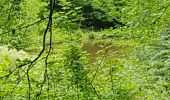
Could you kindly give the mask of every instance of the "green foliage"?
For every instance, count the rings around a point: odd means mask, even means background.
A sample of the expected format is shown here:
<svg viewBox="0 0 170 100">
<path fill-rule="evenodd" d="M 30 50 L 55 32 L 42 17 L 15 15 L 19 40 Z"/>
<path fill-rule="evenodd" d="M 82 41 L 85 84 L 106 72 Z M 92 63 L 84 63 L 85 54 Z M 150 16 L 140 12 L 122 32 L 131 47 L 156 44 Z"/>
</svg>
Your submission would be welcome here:
<svg viewBox="0 0 170 100">
<path fill-rule="evenodd" d="M 122 22 L 127 23 L 128 28 L 125 28 L 125 32 L 130 33 L 137 36 L 138 37 L 144 37 L 142 38 L 149 37 L 157 37 L 158 35 L 158 34 L 167 29 L 169 29 L 169 22 L 168 24 L 169 19 L 169 17 L 168 19 L 170 9 L 169 6 L 170 2 L 167 0 L 162 1 L 158 0 L 149 0 L 137 1 L 129 0 L 129 2 L 125 2 L 128 4 L 122 9 L 121 18 Z M 128 29 L 128 32 L 127 31 Z"/>
<path fill-rule="evenodd" d="M 7 47 L 3 46 L 1 46 L 0 49 L 0 83 L 2 83 L 4 79 L 3 78 L 7 75 L 18 65 L 17 63 L 18 61 L 22 61 L 30 56 L 25 52 L 21 50 L 22 51 L 18 51 L 14 49 L 9 50 Z"/>
<path fill-rule="evenodd" d="M 0 30 L 1 39 L 0 37 L 1 44 L 5 44 L 8 45 L 13 48 L 19 49 L 23 49 L 30 46 L 31 45 L 31 41 L 33 41 L 31 37 L 33 36 L 33 37 L 37 35 L 36 33 L 39 31 L 39 27 L 42 25 L 37 26 L 29 27 L 31 26 L 25 27 L 28 25 L 34 23 L 37 19 L 38 18 L 37 13 L 39 12 L 39 8 L 44 5 L 38 0 L 23 0 L 25 1 L 16 0 L 12 1 L 14 2 L 10 1 L 6 1 L 8 2 L 2 1 L 0 2 L 1 6 L 2 6 L 0 14 L 1 15 L 0 22 L 1 20 L 0 28 L 1 32 Z M 26 28 L 23 28 L 24 27 Z"/>
<path fill-rule="evenodd" d="M 49 14 L 49 0 L 0 0 L 0 45 L 8 45 L 6 46 L 0 46 L 0 99 L 9 100 L 23 100 L 28 99 L 28 94 L 30 93 L 31 100 L 47 100 L 45 99 L 54 100 L 99 100 L 97 99 L 106 100 L 169 100 L 170 88 L 170 35 L 170 20 L 169 16 L 170 12 L 170 4 L 169 0 L 127 0 L 59 0 L 59 3 L 54 5 L 53 26 L 52 49 L 50 54 L 47 58 L 49 43 L 48 45 L 49 37 L 48 35 L 46 41 L 47 41 L 45 51 L 35 64 L 34 62 L 32 66 L 27 65 L 18 68 L 19 64 L 24 64 L 33 59 L 33 57 L 37 57 L 37 50 L 41 50 L 40 46 L 42 45 L 42 37 L 46 27 L 48 14 Z M 78 47 L 81 45 L 85 46 L 84 40 L 87 43 L 93 43 L 89 48 L 92 52 L 83 53 L 83 47 Z M 20 49 L 27 50 L 27 53 Z M 91 46 L 95 48 L 93 52 Z"/>
<path fill-rule="evenodd" d="M 169 52 L 170 52 L 168 48 L 169 48 L 169 45 L 165 45 L 169 41 L 164 41 L 156 39 L 156 42 L 152 40 L 152 42 L 147 44 L 136 47 L 138 49 L 135 52 L 136 55 L 135 58 L 138 62 L 139 63 L 144 66 L 141 68 L 140 66 L 140 70 L 143 70 L 142 73 L 145 71 L 147 75 L 149 74 L 150 76 L 145 76 L 145 77 L 149 78 L 147 84 L 148 88 L 150 88 L 149 90 L 145 90 L 143 95 L 147 92 L 153 91 L 152 92 L 152 93 L 147 96 L 147 97 L 155 99 L 160 98 L 164 100 L 165 99 L 169 98 L 169 78 L 170 74 L 169 76 Z M 154 96 L 149 96 L 152 95 Z M 137 53 L 138 51 L 138 55 Z M 144 86 L 143 88 L 145 88 Z"/>
<path fill-rule="evenodd" d="M 61 7 L 60 11 L 55 14 L 54 16 L 58 17 L 55 19 L 56 25 L 56 27 L 61 28 L 63 28 L 67 30 L 76 29 L 79 27 L 79 24 L 82 19 L 80 8 L 81 10 L 81 7 L 76 7 L 72 6 L 72 3 L 68 2 L 67 2 L 64 0 L 60 0 L 59 4 L 57 5 Z"/>
<path fill-rule="evenodd" d="M 70 21 L 77 22 L 73 24 L 77 24 L 82 26 L 80 27 L 92 27 L 96 29 L 107 28 L 112 27 L 114 28 L 118 26 L 123 26 L 124 24 L 119 21 L 120 19 L 120 13 L 121 9 L 124 5 L 125 4 L 123 1 L 119 1 L 107 0 L 107 3 L 106 1 L 96 0 L 89 1 L 87 0 L 80 1 L 76 0 L 71 0 L 66 1 L 64 0 L 60 0 L 60 4 L 58 8 L 60 12 L 61 11 L 66 11 L 67 13 L 63 15 L 68 15 Z M 66 22 L 65 18 L 67 17 L 63 18 Z M 66 24 L 68 24 L 67 22 Z"/>
<path fill-rule="evenodd" d="M 68 69 L 69 73 L 68 75 L 68 79 L 71 83 L 72 86 L 74 86 L 74 88 L 77 88 L 77 95 L 80 100 L 80 98 L 85 99 L 90 99 L 91 97 L 91 100 L 94 94 L 93 91 L 88 75 L 88 71 L 84 63 L 85 62 L 86 62 L 84 58 L 83 59 L 83 54 L 81 52 L 79 48 L 78 49 L 75 45 L 71 45 L 63 52 L 65 52 L 64 55 L 66 58 L 64 62 L 65 69 Z"/>
</svg>

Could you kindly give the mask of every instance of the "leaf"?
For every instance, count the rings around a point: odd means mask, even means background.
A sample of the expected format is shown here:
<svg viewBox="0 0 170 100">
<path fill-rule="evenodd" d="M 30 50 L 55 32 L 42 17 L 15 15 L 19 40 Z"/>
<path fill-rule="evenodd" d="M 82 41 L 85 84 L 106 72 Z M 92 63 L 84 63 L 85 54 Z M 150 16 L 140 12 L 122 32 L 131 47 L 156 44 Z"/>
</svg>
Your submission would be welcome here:
<svg viewBox="0 0 170 100">
<path fill-rule="evenodd" d="M 8 72 L 4 71 L 0 71 L 0 77 L 3 77 L 9 74 Z"/>
<path fill-rule="evenodd" d="M 6 67 L 10 64 L 10 60 L 8 55 L 7 55 L 3 57 L 1 62 L 0 63 L 0 70 L 4 69 Z"/>
<path fill-rule="evenodd" d="M 5 64 L 0 64 L 0 70 L 3 70 L 5 66 L 3 65 Z"/>
</svg>

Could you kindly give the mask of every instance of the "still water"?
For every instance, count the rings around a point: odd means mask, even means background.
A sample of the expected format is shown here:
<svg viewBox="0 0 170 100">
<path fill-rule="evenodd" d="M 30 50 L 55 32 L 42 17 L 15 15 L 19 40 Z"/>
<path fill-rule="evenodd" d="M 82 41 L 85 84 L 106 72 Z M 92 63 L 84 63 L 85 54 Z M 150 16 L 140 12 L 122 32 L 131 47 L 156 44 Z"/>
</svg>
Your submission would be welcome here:
<svg viewBox="0 0 170 100">
<path fill-rule="evenodd" d="M 89 56 L 90 61 L 94 62 L 96 58 L 99 57 L 106 55 L 108 58 L 108 56 L 111 57 L 118 58 L 127 57 L 130 53 L 133 47 L 133 45 L 132 47 L 133 41 L 116 39 L 102 39 L 104 40 L 89 39 L 87 35 L 86 35 L 82 37 L 82 44 L 83 42 L 82 50 L 88 54 Z"/>
</svg>

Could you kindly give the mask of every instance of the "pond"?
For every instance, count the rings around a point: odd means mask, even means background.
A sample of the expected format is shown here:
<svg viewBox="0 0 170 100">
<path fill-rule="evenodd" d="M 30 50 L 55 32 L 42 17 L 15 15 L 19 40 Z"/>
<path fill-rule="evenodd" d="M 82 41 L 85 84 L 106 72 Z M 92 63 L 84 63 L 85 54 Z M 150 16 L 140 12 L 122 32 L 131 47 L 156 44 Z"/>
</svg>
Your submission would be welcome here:
<svg viewBox="0 0 170 100">
<path fill-rule="evenodd" d="M 130 53 L 133 47 L 133 40 L 129 40 L 115 39 L 98 39 L 100 40 L 94 39 L 89 39 L 87 35 L 86 35 L 82 37 L 82 44 L 83 42 L 82 50 L 88 54 L 89 56 L 90 62 L 94 62 L 98 56 L 99 57 L 106 55 L 107 57 L 110 56 L 108 57 L 113 57 L 119 59 L 117 58 L 127 57 Z"/>
</svg>

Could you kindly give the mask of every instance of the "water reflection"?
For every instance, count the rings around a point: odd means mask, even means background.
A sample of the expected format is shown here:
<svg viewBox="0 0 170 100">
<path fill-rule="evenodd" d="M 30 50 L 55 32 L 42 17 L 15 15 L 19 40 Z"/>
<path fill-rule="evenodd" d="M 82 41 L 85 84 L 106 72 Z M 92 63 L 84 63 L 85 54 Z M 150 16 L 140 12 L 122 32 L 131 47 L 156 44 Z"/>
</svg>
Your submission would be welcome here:
<svg viewBox="0 0 170 100">
<path fill-rule="evenodd" d="M 90 39 L 86 36 L 82 38 L 83 45 L 82 50 L 86 52 L 89 56 L 90 62 L 94 62 L 97 57 L 101 57 L 101 56 L 105 55 L 106 51 L 107 52 L 106 56 L 117 58 L 119 57 L 123 57 L 127 56 L 130 51 L 130 49 L 133 47 L 126 45 L 128 44 L 123 43 L 123 44 L 118 40 L 114 40 L 112 41 L 111 39 L 99 40 L 92 40 Z"/>
</svg>

